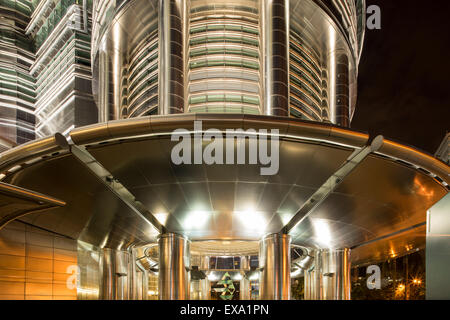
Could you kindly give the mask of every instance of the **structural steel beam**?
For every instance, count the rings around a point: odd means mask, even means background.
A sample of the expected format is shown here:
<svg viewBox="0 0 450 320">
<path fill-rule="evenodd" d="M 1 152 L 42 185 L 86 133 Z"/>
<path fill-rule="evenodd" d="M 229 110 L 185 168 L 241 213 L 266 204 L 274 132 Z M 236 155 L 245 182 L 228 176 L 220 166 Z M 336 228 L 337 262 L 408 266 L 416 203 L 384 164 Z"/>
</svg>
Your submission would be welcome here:
<svg viewBox="0 0 450 320">
<path fill-rule="evenodd" d="M 146 221 L 161 233 L 165 233 L 167 230 L 143 204 L 136 200 L 134 196 L 127 188 L 114 178 L 112 174 L 105 168 L 87 151 L 85 147 L 75 145 L 71 144 L 70 149 L 71 153 L 95 175 L 99 178 L 99 180 L 129 207 L 134 212 L 140 217 Z"/>
<path fill-rule="evenodd" d="M 355 150 L 344 162 L 337 171 L 326 180 L 317 190 L 303 205 L 295 214 L 286 225 L 280 231 L 287 234 L 303 221 L 333 192 L 343 180 L 347 176 L 371 153 L 380 149 L 383 144 L 383 136 L 379 135 L 372 140 L 371 144 L 359 150 Z"/>
<path fill-rule="evenodd" d="M 65 202 L 47 195 L 41 194 L 34 191 L 22 188 L 6 183 L 0 182 L 0 197 L 3 196 L 7 197 L 9 199 L 18 199 L 27 201 L 36 204 L 34 208 L 21 209 L 17 206 L 17 210 L 5 215 L 0 214 L 0 230 L 10 222 L 18 218 L 28 214 L 35 213 L 43 211 L 54 208 L 65 206 L 66 204 Z M 13 202 L 10 206 L 14 209 L 15 204 Z"/>
</svg>

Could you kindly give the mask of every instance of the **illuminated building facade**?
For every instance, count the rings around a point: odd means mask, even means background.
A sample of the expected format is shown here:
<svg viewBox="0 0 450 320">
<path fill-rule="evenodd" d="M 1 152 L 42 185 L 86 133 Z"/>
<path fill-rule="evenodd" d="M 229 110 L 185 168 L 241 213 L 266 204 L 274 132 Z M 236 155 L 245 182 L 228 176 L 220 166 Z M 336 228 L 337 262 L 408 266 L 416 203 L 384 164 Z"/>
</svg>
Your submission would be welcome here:
<svg viewBox="0 0 450 320">
<path fill-rule="evenodd" d="M 14 144 L 18 144 L 58 132 L 66 134 L 73 128 L 92 123 L 97 121 L 97 108 L 93 100 L 91 84 L 92 80 L 90 56 L 92 1 L 84 0 L 38 1 L 19 0 L 15 1 L 5 0 L 0 3 L 2 10 L 2 55 L 0 59 L 2 66 L 1 85 L 2 89 L 0 106 L 2 110 L 0 114 L 1 127 L 3 131 L 2 138 Z"/>
<path fill-rule="evenodd" d="M 364 0 L 175 0 L 83 1 L 28 1 L 29 18 L 18 31 L 30 44 L 29 63 L 19 67 L 30 78 L 29 129 L 38 139 L 1 153 L 0 166 L 0 289 L 5 299 L 64 297 L 82 299 L 291 299 L 291 279 L 303 278 L 305 299 L 350 299 L 350 269 L 406 255 L 425 246 L 426 211 L 449 192 L 449 167 L 432 156 L 380 136 L 374 137 L 348 128 L 355 110 L 357 73 L 365 29 Z M 206 133 L 207 129 L 255 129 L 254 134 L 260 141 L 268 136 L 279 141 L 279 171 L 273 176 L 261 176 L 259 164 L 175 164 L 171 156 L 174 146 L 173 131 L 183 128 L 189 136 Z M 233 140 L 230 149 L 249 151 L 251 145 Z M 32 277 L 20 276 L 27 273 L 40 272 Z M 202 120 L 202 130 L 193 124 Z M 20 96 L 13 95 L 16 106 Z"/>
<path fill-rule="evenodd" d="M 191 112 L 236 113 L 289 116 L 308 120 L 323 121 L 348 127 L 355 109 L 357 68 L 361 52 L 365 26 L 364 1 L 275 1 L 269 4 L 265 1 L 255 0 L 210 1 L 193 0 L 187 1 L 144 2 L 136 1 L 97 1 L 94 5 L 94 17 L 92 51 L 94 79 L 94 90 L 102 121 L 157 114 L 169 114 Z"/>
<path fill-rule="evenodd" d="M 30 74 L 30 69 L 34 61 L 34 53 L 32 40 L 25 35 L 25 30 L 29 22 L 32 10 L 30 1 L 2 1 L 0 3 L 0 120 L 0 149 L 2 151 L 35 138 L 34 128 L 35 124 L 35 114 L 34 116 L 36 98 L 35 89 L 35 80 Z"/>
</svg>

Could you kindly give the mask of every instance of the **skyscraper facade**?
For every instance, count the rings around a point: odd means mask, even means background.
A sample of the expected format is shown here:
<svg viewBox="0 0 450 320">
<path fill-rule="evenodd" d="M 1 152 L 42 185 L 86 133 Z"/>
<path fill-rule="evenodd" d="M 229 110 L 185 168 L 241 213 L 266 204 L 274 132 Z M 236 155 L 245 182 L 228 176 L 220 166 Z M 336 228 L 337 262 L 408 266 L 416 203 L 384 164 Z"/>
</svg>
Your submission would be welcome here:
<svg viewBox="0 0 450 320">
<path fill-rule="evenodd" d="M 17 0 L 1 0 L 2 33 L 0 122 L 3 149 L 57 132 L 66 134 L 73 128 L 97 122 L 156 114 L 167 114 L 189 112 L 244 113 L 288 116 L 349 126 L 355 108 L 357 67 L 361 52 L 364 33 L 364 1 L 314 1 L 310 0 L 266 2 L 261 0 L 167 1 Z"/>
<path fill-rule="evenodd" d="M 97 108 L 92 97 L 90 52 L 92 1 L 84 0 L 38 1 L 16 0 L 18 1 L 2 0 L 0 4 L 2 53 L 0 60 L 2 66 L 1 77 L 0 124 L 5 147 L 8 141 L 12 144 L 18 144 L 58 132 L 65 134 L 75 127 L 92 123 L 97 121 Z"/>
<path fill-rule="evenodd" d="M 144 1 L 95 1 L 94 6 L 92 53 L 94 79 L 94 92 L 102 121 L 155 114 L 168 114 L 188 112 L 243 113 L 288 116 L 317 121 L 324 121 L 348 127 L 355 108 L 357 68 L 363 43 L 365 20 L 364 1 L 319 1 L 305 0 L 279 1 L 245 0 Z"/>
</svg>

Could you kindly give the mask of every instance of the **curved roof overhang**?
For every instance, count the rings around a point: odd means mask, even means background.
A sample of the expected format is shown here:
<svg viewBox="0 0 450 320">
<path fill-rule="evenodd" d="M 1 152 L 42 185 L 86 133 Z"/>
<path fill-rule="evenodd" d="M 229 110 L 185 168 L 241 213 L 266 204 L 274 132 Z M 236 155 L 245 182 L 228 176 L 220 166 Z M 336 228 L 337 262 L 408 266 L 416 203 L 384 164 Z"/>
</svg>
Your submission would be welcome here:
<svg viewBox="0 0 450 320">
<path fill-rule="evenodd" d="M 22 219 L 37 226 L 100 246 L 123 248 L 155 242 L 159 232 L 171 231 L 185 234 L 193 240 L 259 240 L 265 233 L 280 232 L 317 190 L 356 152 L 365 148 L 371 140 L 367 134 L 331 125 L 288 118 L 237 114 L 183 114 L 168 116 L 155 116 L 116 121 L 78 128 L 70 133 L 69 144 L 59 135 L 31 142 L 0 154 L 0 175 L 5 182 L 51 195 L 65 201 L 67 205 L 47 213 L 31 215 Z M 357 263 L 371 257 L 388 254 L 393 250 L 398 254 L 410 247 L 418 248 L 424 244 L 426 211 L 448 192 L 450 167 L 425 153 L 385 138 L 380 148 L 366 157 L 315 207 L 289 231 L 295 244 L 321 248 L 353 247 Z M 276 176 L 263 176 L 259 175 L 259 165 L 174 165 L 170 158 L 170 152 L 175 143 L 170 138 L 172 131 L 179 128 L 194 130 L 194 120 L 202 120 L 203 129 L 278 129 L 280 142 L 280 169 Z M 199 214 L 208 218 L 196 222 Z"/>
</svg>

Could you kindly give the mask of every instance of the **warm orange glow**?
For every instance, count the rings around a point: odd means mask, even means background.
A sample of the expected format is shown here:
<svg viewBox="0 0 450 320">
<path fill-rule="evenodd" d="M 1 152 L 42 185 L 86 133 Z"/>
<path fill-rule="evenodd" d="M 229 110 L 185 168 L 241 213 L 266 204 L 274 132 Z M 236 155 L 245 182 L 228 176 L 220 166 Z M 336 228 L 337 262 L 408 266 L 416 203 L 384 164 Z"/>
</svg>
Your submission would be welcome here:
<svg viewBox="0 0 450 320">
<path fill-rule="evenodd" d="M 423 282 L 419 279 L 413 279 L 413 282 L 412 280 L 413 284 L 419 285 Z"/>
<path fill-rule="evenodd" d="M 414 183 L 417 189 L 417 194 L 422 195 L 428 197 L 433 197 L 434 193 L 434 190 L 432 190 L 428 191 L 428 190 L 421 182 L 418 178 L 417 175 L 414 179 Z"/>
<path fill-rule="evenodd" d="M 391 248 L 390 253 L 390 254 L 392 258 L 396 257 L 396 253 L 395 253 L 394 249 Z"/>
<path fill-rule="evenodd" d="M 405 289 L 405 285 L 403 284 L 399 284 L 396 289 L 396 290 L 395 294 L 398 295 L 404 294 L 403 293 Z"/>
</svg>

